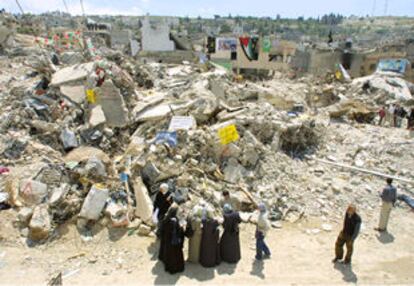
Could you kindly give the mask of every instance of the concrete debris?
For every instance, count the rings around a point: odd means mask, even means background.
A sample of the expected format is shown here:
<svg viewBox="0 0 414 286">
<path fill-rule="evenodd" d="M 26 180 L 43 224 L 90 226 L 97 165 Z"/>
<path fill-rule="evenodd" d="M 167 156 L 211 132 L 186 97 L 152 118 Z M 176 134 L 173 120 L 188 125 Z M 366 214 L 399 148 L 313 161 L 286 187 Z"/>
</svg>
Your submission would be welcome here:
<svg viewBox="0 0 414 286">
<path fill-rule="evenodd" d="M 18 213 L 18 220 L 23 229 L 20 233 L 36 241 L 45 239 L 59 225 L 77 220 L 78 228 L 87 234 L 91 226 L 127 228 L 145 236 L 152 235 L 152 201 L 161 184 L 167 183 L 174 199 L 186 213 L 201 200 L 211 203 L 215 215 L 220 215 L 221 192 L 227 189 L 238 202 L 244 221 L 256 222 L 255 203 L 261 201 L 267 205 L 273 228 L 281 228 L 283 221 L 296 222 L 308 216 L 329 217 L 351 201 L 356 201 L 361 209 L 372 209 L 382 178 L 393 177 L 407 189 L 414 174 L 412 144 L 413 128 L 412 107 L 414 86 L 401 76 L 386 71 L 351 80 L 352 72 L 338 65 L 343 80 L 336 80 L 332 73 L 325 78 L 308 74 L 298 77 L 287 76 L 290 72 L 274 72 L 270 75 L 232 76 L 208 62 L 200 65 L 182 57 L 175 65 L 167 56 L 154 52 L 159 60 L 144 61 L 136 41 L 128 38 L 124 51 L 108 48 L 101 37 L 82 34 L 80 44 L 62 49 L 35 42 L 35 37 L 7 32 L 3 29 L 0 33 L 0 50 L 4 48 L 7 57 L 0 57 L 0 166 L 0 182 L 2 201 Z M 380 127 L 379 108 L 388 107 Z M 390 104 L 401 107 L 397 114 L 389 114 Z M 324 231 L 332 231 L 332 226 L 326 223 L 319 227 Z M 88 234 L 82 236 L 88 241 L 93 238 Z M 309 230 L 310 234 L 320 231 Z"/>
<path fill-rule="evenodd" d="M 51 224 L 51 220 L 48 212 L 48 208 L 46 204 L 42 204 L 35 207 L 33 213 L 32 217 L 29 224 L 29 236 L 31 240 L 37 241 L 42 240 L 48 238 L 49 235 L 52 227 Z"/>
<path fill-rule="evenodd" d="M 135 179 L 133 187 L 134 187 L 135 197 L 137 204 L 135 210 L 135 216 L 140 219 L 147 224 L 152 224 L 152 218 L 153 206 L 152 202 L 148 193 L 148 191 L 140 177 L 139 177 Z"/>
<path fill-rule="evenodd" d="M 33 180 L 29 179 L 22 182 L 20 186 L 20 196 L 23 200 L 25 204 L 30 206 L 33 205 L 37 205 L 43 202 L 44 200 L 48 195 L 48 186 L 38 181 Z"/>
<path fill-rule="evenodd" d="M 70 86 L 68 85 L 64 85 L 60 86 L 60 92 L 66 97 L 73 102 L 77 104 L 82 104 L 85 100 L 86 96 L 85 95 L 85 89 L 83 85 Z"/>
<path fill-rule="evenodd" d="M 144 224 L 141 224 L 138 229 L 138 235 L 143 236 L 149 236 L 151 232 L 151 227 L 148 226 Z"/>
<path fill-rule="evenodd" d="M 127 110 L 122 96 L 120 93 L 119 89 L 115 87 L 111 80 L 106 80 L 100 88 L 97 88 L 97 94 L 98 102 L 102 107 L 106 119 L 106 123 L 111 127 L 122 127 L 126 125 L 128 121 L 128 110 Z"/>
<path fill-rule="evenodd" d="M 79 215 L 80 217 L 85 218 L 89 220 L 98 220 L 107 200 L 109 196 L 109 190 L 100 186 L 93 185 L 86 197 Z"/>
<path fill-rule="evenodd" d="M 90 62 L 88 63 L 82 64 L 78 64 L 68 67 L 61 69 L 52 75 L 52 80 L 51 78 L 50 86 L 58 86 L 78 81 L 86 80 L 86 77 L 91 73 L 92 73 L 94 66 L 94 62 Z"/>
<path fill-rule="evenodd" d="M 22 225 L 27 226 L 29 223 L 32 217 L 33 213 L 33 209 L 28 207 L 23 207 L 19 212 L 17 216 L 17 217 L 19 221 Z"/>
<path fill-rule="evenodd" d="M 93 107 L 90 114 L 89 121 L 89 125 L 93 128 L 106 123 L 106 119 L 102 106 L 98 105 L 94 107 Z"/>
</svg>

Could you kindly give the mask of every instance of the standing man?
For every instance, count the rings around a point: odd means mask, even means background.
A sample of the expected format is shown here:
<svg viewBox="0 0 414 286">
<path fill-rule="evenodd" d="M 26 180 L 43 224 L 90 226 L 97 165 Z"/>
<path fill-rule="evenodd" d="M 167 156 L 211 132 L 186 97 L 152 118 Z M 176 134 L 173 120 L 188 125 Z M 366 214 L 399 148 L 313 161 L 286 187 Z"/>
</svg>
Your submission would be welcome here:
<svg viewBox="0 0 414 286">
<path fill-rule="evenodd" d="M 378 115 L 379 113 L 379 126 L 382 126 L 382 124 L 386 115 L 385 107 L 384 106 L 379 110 Z"/>
<path fill-rule="evenodd" d="M 379 225 L 375 230 L 382 232 L 386 231 L 390 214 L 391 211 L 396 201 L 397 196 L 397 192 L 396 188 L 392 185 L 393 180 L 390 178 L 386 178 L 387 185 L 383 190 L 381 194 L 382 204 L 380 216 Z"/>
<path fill-rule="evenodd" d="M 225 204 L 229 204 L 231 206 L 232 210 L 237 212 L 240 211 L 241 205 L 241 203 L 239 199 L 235 196 L 229 194 L 229 191 L 225 190 L 222 193 L 222 197 L 220 200 L 220 205 L 223 209 Z"/>
<path fill-rule="evenodd" d="M 169 192 L 169 188 L 168 184 L 164 183 L 163 182 L 160 186 L 159 192 L 156 195 L 156 196 L 153 207 L 153 212 L 157 214 L 157 221 L 158 219 L 157 227 L 157 231 L 156 233 L 159 238 L 160 234 L 160 227 L 162 226 L 162 222 L 173 201 L 171 192 Z"/>
<path fill-rule="evenodd" d="M 261 202 L 258 206 L 259 212 L 256 231 L 255 235 L 256 239 L 256 257 L 254 257 L 258 260 L 262 260 L 263 256 L 263 252 L 265 258 L 270 258 L 271 253 L 267 245 L 264 240 L 270 228 L 270 223 L 267 217 L 267 213 L 266 206 L 262 203 Z"/>
<path fill-rule="evenodd" d="M 395 127 L 395 104 L 390 104 L 389 109 L 388 107 L 389 121 L 390 127 Z"/>
<path fill-rule="evenodd" d="M 360 216 L 356 213 L 356 209 L 355 205 L 351 204 L 348 207 L 345 215 L 343 228 L 338 237 L 335 246 L 335 257 L 332 262 L 335 263 L 342 260 L 344 252 L 343 249 L 344 244 L 346 244 L 347 251 L 345 257 L 344 264 L 350 264 L 353 251 L 353 244 L 359 233 L 361 224 L 361 220 Z"/>
</svg>

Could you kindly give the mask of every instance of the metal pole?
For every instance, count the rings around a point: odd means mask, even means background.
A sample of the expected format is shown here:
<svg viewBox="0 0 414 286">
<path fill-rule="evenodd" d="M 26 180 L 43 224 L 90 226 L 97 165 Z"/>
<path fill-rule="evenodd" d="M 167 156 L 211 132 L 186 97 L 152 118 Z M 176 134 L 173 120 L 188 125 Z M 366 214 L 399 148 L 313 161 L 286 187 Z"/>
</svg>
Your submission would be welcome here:
<svg viewBox="0 0 414 286">
<path fill-rule="evenodd" d="M 385 0 L 384 7 L 384 16 L 386 16 L 388 11 L 388 0 Z"/>
<path fill-rule="evenodd" d="M 374 17 L 376 8 L 376 0 L 373 0 L 372 15 L 372 17 Z"/>
<path fill-rule="evenodd" d="M 83 16 L 85 16 L 85 12 L 83 2 L 83 0 L 80 0 L 81 7 Z"/>
<path fill-rule="evenodd" d="M 63 3 L 65 7 L 67 13 L 70 14 L 69 11 L 67 4 L 65 0 L 63 0 Z"/>
<path fill-rule="evenodd" d="M 20 4 L 18 0 L 15 0 L 22 14 L 24 14 L 24 12 L 21 5 Z"/>
</svg>

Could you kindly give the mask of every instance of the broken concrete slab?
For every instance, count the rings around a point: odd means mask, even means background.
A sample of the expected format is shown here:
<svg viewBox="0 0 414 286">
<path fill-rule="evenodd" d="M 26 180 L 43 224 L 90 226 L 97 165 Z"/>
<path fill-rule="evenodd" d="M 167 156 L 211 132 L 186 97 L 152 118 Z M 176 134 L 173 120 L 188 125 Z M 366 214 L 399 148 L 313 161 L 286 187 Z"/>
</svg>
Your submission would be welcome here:
<svg viewBox="0 0 414 286">
<path fill-rule="evenodd" d="M 60 59 L 63 64 L 70 65 L 74 65 L 82 62 L 83 61 L 83 57 L 81 53 L 80 52 L 76 52 L 68 51 L 69 52 L 65 52 L 60 55 Z"/>
<path fill-rule="evenodd" d="M 152 202 L 148 193 L 148 191 L 141 178 L 142 177 L 137 177 L 139 178 L 136 178 L 133 185 L 135 194 L 136 201 L 135 216 L 139 218 L 144 222 L 147 224 L 152 224 L 152 216 L 153 206 Z"/>
<path fill-rule="evenodd" d="M 138 229 L 138 235 L 142 236 L 146 236 L 150 235 L 151 231 L 151 227 L 148 226 L 144 224 L 141 224 Z"/>
<path fill-rule="evenodd" d="M 25 204 L 30 206 L 32 205 L 36 205 L 42 203 L 45 198 L 47 197 L 48 193 L 48 187 L 47 185 L 35 180 L 27 179 L 29 180 L 23 180 L 20 186 L 20 196 L 23 200 Z"/>
<path fill-rule="evenodd" d="M 80 217 L 85 218 L 89 220 L 98 220 L 107 200 L 109 197 L 109 190 L 101 185 L 97 184 L 93 185 L 83 203 L 81 211 L 79 215 Z"/>
<path fill-rule="evenodd" d="M 188 108 L 193 104 L 193 101 L 189 102 L 183 101 L 179 102 L 176 102 L 168 104 L 163 104 L 155 106 L 151 108 L 149 108 L 141 113 L 136 115 L 136 121 L 138 122 L 155 121 L 164 118 L 174 112 Z"/>
<path fill-rule="evenodd" d="M 66 155 L 63 159 L 65 163 L 72 162 L 81 162 L 86 161 L 90 158 L 95 157 L 101 160 L 105 163 L 109 163 L 110 159 L 107 154 L 101 150 L 93 147 L 83 146 L 82 146 L 73 150 Z"/>
<path fill-rule="evenodd" d="M 50 198 L 49 204 L 51 205 L 55 205 L 61 202 L 66 195 L 69 191 L 70 190 L 70 186 L 66 184 L 61 184 L 63 185 L 58 188 L 56 188 L 54 189 Z"/>
<path fill-rule="evenodd" d="M 111 80 L 106 80 L 100 88 L 96 88 L 97 96 L 97 103 L 101 105 L 106 119 L 107 124 L 111 127 L 121 127 L 125 126 L 128 122 L 128 110 L 126 106 L 122 96 L 119 90 L 113 83 Z"/>
<path fill-rule="evenodd" d="M 95 127 L 102 124 L 106 123 L 106 119 L 102 106 L 98 105 L 94 107 L 93 107 L 90 114 L 89 120 L 89 124 L 91 127 Z"/>
<path fill-rule="evenodd" d="M 61 86 L 60 87 L 60 92 L 67 98 L 74 103 L 78 104 L 78 105 L 83 103 L 85 100 L 85 87 L 82 85 L 68 86 L 70 85 L 63 85 Z"/>
<path fill-rule="evenodd" d="M 35 207 L 32 218 L 31 218 L 29 226 L 29 235 L 30 239 L 37 241 L 45 239 L 48 237 L 51 230 L 51 220 L 48 211 L 48 207 L 46 204 L 42 204 Z"/>
<path fill-rule="evenodd" d="M 58 86 L 72 82 L 78 81 L 85 80 L 87 76 L 91 73 L 92 73 L 94 66 L 94 62 L 91 62 L 87 63 L 75 65 L 58 70 L 57 72 L 52 75 L 50 86 Z"/>
<path fill-rule="evenodd" d="M 235 183 L 240 182 L 245 175 L 246 171 L 244 167 L 238 163 L 238 161 L 234 158 L 230 158 L 226 167 L 224 168 L 224 172 L 225 180 L 229 182 Z"/>
<path fill-rule="evenodd" d="M 33 209 L 28 207 L 24 207 L 22 208 L 21 208 L 17 216 L 19 222 L 23 224 L 23 225 L 27 225 L 32 217 L 33 213 Z"/>
<path fill-rule="evenodd" d="M 150 108 L 160 103 L 165 99 L 166 95 L 166 93 L 158 93 L 155 95 L 149 95 L 144 97 L 135 105 L 132 113 L 135 115 L 138 115 Z"/>
</svg>

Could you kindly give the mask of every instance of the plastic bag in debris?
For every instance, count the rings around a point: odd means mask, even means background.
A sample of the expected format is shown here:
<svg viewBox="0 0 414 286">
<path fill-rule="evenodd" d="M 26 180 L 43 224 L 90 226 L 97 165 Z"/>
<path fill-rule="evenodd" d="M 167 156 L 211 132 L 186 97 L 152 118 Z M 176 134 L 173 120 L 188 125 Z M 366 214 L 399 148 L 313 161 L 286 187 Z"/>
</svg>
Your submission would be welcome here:
<svg viewBox="0 0 414 286">
<path fill-rule="evenodd" d="M 103 133 L 98 130 L 91 129 L 87 130 L 81 131 L 81 136 L 84 141 L 91 144 L 96 144 L 96 145 L 100 144 L 103 138 Z"/>
<path fill-rule="evenodd" d="M 24 101 L 25 104 L 34 109 L 36 110 L 34 111 L 44 111 L 49 109 L 49 107 L 45 104 L 44 104 L 38 100 L 33 98 L 29 98 Z"/>
<path fill-rule="evenodd" d="M 174 130 L 174 132 L 170 132 L 162 131 L 163 132 L 158 132 L 155 139 L 155 144 L 162 144 L 166 143 L 167 144 L 171 147 L 175 147 L 177 144 L 177 134 Z"/>
<path fill-rule="evenodd" d="M 77 147 L 78 147 L 78 141 L 74 132 L 66 128 L 62 130 L 60 137 L 61 140 L 65 151 L 69 151 Z"/>
<path fill-rule="evenodd" d="M 4 150 L 2 155 L 9 159 L 16 159 L 20 158 L 22 154 L 26 148 L 28 144 L 28 142 L 16 139 L 16 140 L 9 141 L 6 146 L 5 150 Z"/>
</svg>

